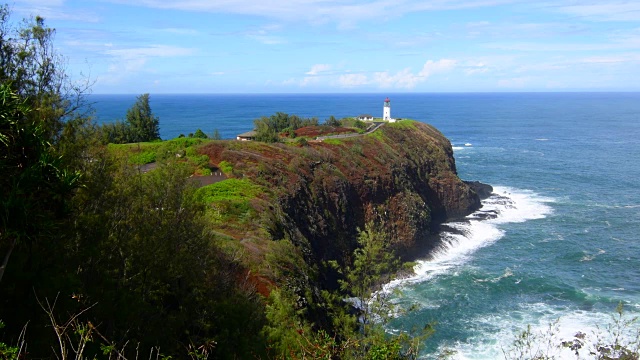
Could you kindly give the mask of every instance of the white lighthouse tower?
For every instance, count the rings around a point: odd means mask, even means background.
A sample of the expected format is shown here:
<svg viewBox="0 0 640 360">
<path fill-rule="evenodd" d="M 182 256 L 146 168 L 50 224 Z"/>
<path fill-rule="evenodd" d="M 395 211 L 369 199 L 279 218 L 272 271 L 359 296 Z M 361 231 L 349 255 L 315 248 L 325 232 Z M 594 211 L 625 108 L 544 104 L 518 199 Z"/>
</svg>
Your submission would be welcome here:
<svg viewBox="0 0 640 360">
<path fill-rule="evenodd" d="M 384 102 L 383 113 L 383 120 L 386 121 L 392 122 L 393 120 L 391 117 L 391 107 L 389 98 L 387 97 Z"/>
</svg>

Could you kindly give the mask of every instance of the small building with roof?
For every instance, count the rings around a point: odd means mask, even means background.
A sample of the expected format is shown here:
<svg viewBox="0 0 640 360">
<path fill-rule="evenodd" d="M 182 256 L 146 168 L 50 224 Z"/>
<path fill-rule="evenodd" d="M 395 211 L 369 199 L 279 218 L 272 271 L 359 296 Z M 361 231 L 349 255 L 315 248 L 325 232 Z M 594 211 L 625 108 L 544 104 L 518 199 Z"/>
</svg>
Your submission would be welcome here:
<svg viewBox="0 0 640 360">
<path fill-rule="evenodd" d="M 256 139 L 257 133 L 257 132 L 253 130 L 240 134 L 238 134 L 236 138 L 237 138 L 238 141 L 252 141 Z"/>
</svg>

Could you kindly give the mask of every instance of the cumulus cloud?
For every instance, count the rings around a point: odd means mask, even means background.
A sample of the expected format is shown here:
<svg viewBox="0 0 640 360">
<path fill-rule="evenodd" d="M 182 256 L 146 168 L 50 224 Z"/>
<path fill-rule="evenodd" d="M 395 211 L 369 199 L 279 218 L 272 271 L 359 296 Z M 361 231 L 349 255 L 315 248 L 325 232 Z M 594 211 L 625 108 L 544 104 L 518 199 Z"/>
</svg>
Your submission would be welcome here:
<svg viewBox="0 0 640 360">
<path fill-rule="evenodd" d="M 396 72 L 385 71 L 375 72 L 368 76 L 364 74 L 346 74 L 342 75 L 337 79 L 340 86 L 349 88 L 366 85 L 370 85 L 385 89 L 389 88 L 406 89 L 413 89 L 419 84 L 427 81 L 429 77 L 437 73 L 441 73 L 449 71 L 456 67 L 457 61 L 449 59 L 443 59 L 436 61 L 430 60 L 426 62 L 418 73 L 414 73 L 409 67 Z"/>
<path fill-rule="evenodd" d="M 415 87 L 418 83 L 422 81 L 421 76 L 414 74 L 407 68 L 393 74 L 386 72 L 380 72 L 374 73 L 373 77 L 373 81 L 378 87 L 383 88 L 401 88 L 410 89 Z"/>
<path fill-rule="evenodd" d="M 419 73 L 419 76 L 424 77 L 425 79 L 432 75 L 436 73 L 449 71 L 455 67 L 457 62 L 455 60 L 447 59 L 442 59 L 437 61 L 430 60 L 425 63 L 422 69 Z"/>
<path fill-rule="evenodd" d="M 311 70 L 305 73 L 306 75 L 313 76 L 318 75 L 321 73 L 331 70 L 331 65 L 325 64 L 317 64 L 312 66 Z"/>
<path fill-rule="evenodd" d="M 485 73 L 489 71 L 489 69 L 487 65 L 482 62 L 476 62 L 478 63 L 473 63 L 466 66 L 465 70 L 465 74 L 470 75 Z"/>
<path fill-rule="evenodd" d="M 108 72 L 107 76 L 99 80 L 113 84 L 118 83 L 129 75 L 143 70 L 147 64 L 149 59 L 154 58 L 176 57 L 189 56 L 195 53 L 194 49 L 171 46 L 163 45 L 154 45 L 146 47 L 113 49 L 109 44 L 103 52 L 113 58 L 108 68 Z"/>
<path fill-rule="evenodd" d="M 338 84 L 343 87 L 350 88 L 361 86 L 369 84 L 369 81 L 366 75 L 362 74 L 344 74 L 339 76 L 338 80 Z"/>
</svg>

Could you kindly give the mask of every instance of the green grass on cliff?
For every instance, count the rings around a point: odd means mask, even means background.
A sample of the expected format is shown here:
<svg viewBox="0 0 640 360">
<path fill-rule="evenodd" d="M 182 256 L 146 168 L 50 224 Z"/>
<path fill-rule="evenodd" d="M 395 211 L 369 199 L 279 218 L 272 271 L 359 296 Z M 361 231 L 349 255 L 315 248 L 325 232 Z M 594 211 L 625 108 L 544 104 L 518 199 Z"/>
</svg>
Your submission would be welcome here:
<svg viewBox="0 0 640 360">
<path fill-rule="evenodd" d="M 198 153 L 197 148 L 201 145 L 210 141 L 209 139 L 191 138 L 176 138 L 171 140 L 123 144 L 108 144 L 108 150 L 117 157 L 126 158 L 130 164 L 139 165 L 144 165 L 159 161 L 176 159 L 185 163 L 192 167 L 194 173 L 201 175 L 208 175 L 211 173 L 209 167 L 209 157 Z"/>
<path fill-rule="evenodd" d="M 208 218 L 214 223 L 228 227 L 254 220 L 257 214 L 249 202 L 264 192 L 261 187 L 248 180 L 231 178 L 197 189 L 195 195 L 198 200 L 208 206 Z"/>
<path fill-rule="evenodd" d="M 392 128 L 401 129 L 416 129 L 415 125 L 416 121 L 414 120 L 410 120 L 406 119 L 408 120 L 403 120 L 392 123 L 389 123 L 384 126 L 388 126 Z"/>
<path fill-rule="evenodd" d="M 334 145 L 342 145 L 343 143 L 344 142 L 340 139 L 334 138 L 329 138 L 331 139 L 327 139 L 323 140 L 324 143 Z"/>
<path fill-rule="evenodd" d="M 205 186 L 197 190 L 196 195 L 198 199 L 207 204 L 224 201 L 230 201 L 235 202 L 242 201 L 246 201 L 255 197 L 263 192 L 260 186 L 254 184 L 250 181 L 245 179 L 237 179 L 233 178 Z"/>
</svg>

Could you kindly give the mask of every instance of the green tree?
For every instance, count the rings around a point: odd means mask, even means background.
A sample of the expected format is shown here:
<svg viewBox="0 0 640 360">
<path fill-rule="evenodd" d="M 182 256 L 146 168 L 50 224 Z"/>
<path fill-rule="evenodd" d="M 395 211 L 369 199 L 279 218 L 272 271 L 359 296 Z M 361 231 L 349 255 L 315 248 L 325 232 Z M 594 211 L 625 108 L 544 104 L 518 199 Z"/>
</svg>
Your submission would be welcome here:
<svg viewBox="0 0 640 360">
<path fill-rule="evenodd" d="M 118 144 L 159 140 L 159 118 L 154 115 L 149 104 L 149 94 L 144 94 L 137 97 L 136 103 L 127 110 L 126 118 L 123 122 L 119 120 L 113 123 L 105 124 L 101 127 L 102 134 L 101 138 L 103 143 L 113 143 Z M 189 137 L 193 136 L 191 133 Z"/>
<path fill-rule="evenodd" d="M 44 18 L 37 16 L 31 19 L 23 21 L 20 27 L 10 20 L 11 14 L 8 5 L 1 5 L 0 10 L 0 83 L 7 84 L 15 94 L 26 100 L 32 110 L 28 115 L 31 120 L 40 124 L 47 140 L 56 143 L 60 140 L 60 133 L 66 122 L 71 119 L 78 116 L 77 112 L 84 104 L 84 94 L 91 85 L 90 81 L 80 82 L 72 82 L 64 71 L 65 60 L 56 50 L 54 43 L 55 30 L 46 26 Z"/>
<path fill-rule="evenodd" d="M 337 127 L 341 126 L 341 124 L 339 120 L 332 115 L 325 121 L 325 125 L 330 126 Z"/>
<path fill-rule="evenodd" d="M 11 90 L 7 84 L 1 84 L 0 90 L 0 171 L 3 175 L 0 179 L 0 248 L 5 252 L 0 268 L 0 282 L 16 245 L 23 241 L 32 242 L 39 241 L 42 237 L 51 235 L 52 229 L 55 225 L 67 212 L 66 201 L 78 184 L 80 173 L 66 169 L 61 158 L 55 154 L 54 148 L 48 140 L 43 124 L 29 120 L 30 109 L 22 98 Z"/>
<path fill-rule="evenodd" d="M 201 129 L 197 129 L 193 136 L 195 138 L 207 139 L 208 137 Z"/>
<path fill-rule="evenodd" d="M 303 119 L 296 115 L 290 115 L 282 112 L 278 112 L 268 117 L 264 116 L 258 119 L 254 120 L 256 134 L 256 140 L 266 142 L 276 142 L 280 141 L 280 132 L 286 132 L 290 137 L 295 137 L 295 130 L 307 126 L 318 126 L 318 118 L 307 118 Z"/>
<path fill-rule="evenodd" d="M 216 140 L 221 140 L 222 138 L 220 133 L 218 129 L 216 129 L 218 128 L 214 129 L 214 132 L 212 136 L 211 135 L 211 139 Z"/>
<path fill-rule="evenodd" d="M 354 320 L 347 319 L 345 313 L 338 311 L 334 316 L 335 327 L 345 330 L 344 338 L 349 339 L 357 345 L 345 348 L 346 353 L 355 358 L 380 359 L 413 359 L 417 358 L 420 345 L 433 331 L 430 325 L 416 331 L 414 335 L 404 332 L 397 335 L 390 335 L 385 332 L 384 325 L 388 319 L 393 307 L 389 300 L 391 294 L 383 289 L 383 285 L 389 282 L 401 266 L 400 260 L 391 249 L 388 236 L 383 231 L 372 224 L 367 223 L 364 230 L 359 231 L 357 239 L 359 246 L 354 252 L 352 264 L 344 270 L 344 279 L 340 282 L 343 292 L 352 297 L 352 303 L 359 311 L 358 317 L 359 329 L 358 333 L 350 333 L 349 329 Z"/>
<path fill-rule="evenodd" d="M 156 140 L 160 139 L 159 130 L 159 118 L 155 116 L 152 112 L 149 101 L 149 93 L 137 97 L 136 103 L 127 111 L 126 119 L 131 128 L 131 142 L 143 142 Z"/>
<path fill-rule="evenodd" d="M 365 229 L 359 232 L 358 239 L 359 248 L 354 251 L 353 258 L 353 264 L 347 268 L 345 279 L 341 283 L 341 289 L 352 295 L 361 311 L 361 316 L 363 331 L 366 335 L 369 326 L 377 316 L 383 313 L 388 305 L 386 293 L 380 291 L 385 283 L 391 280 L 391 276 L 400 268 L 400 262 L 389 246 L 389 242 L 384 233 L 376 229 L 373 224 L 366 224 Z"/>
</svg>

